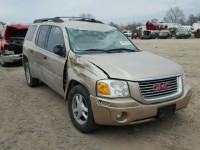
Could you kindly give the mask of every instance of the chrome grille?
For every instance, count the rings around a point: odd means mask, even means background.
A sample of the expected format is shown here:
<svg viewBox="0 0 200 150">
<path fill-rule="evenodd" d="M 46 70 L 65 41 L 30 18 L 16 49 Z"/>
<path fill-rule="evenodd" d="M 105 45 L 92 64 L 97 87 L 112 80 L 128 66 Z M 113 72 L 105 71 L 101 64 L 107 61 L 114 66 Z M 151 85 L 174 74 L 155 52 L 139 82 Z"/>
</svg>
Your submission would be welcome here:
<svg viewBox="0 0 200 150">
<path fill-rule="evenodd" d="M 182 90 L 182 83 L 181 76 L 176 76 L 174 77 L 168 77 L 159 79 L 155 79 L 145 80 L 139 81 L 139 85 L 141 94 L 144 100 L 150 101 L 159 100 L 168 99 L 178 95 L 181 94 Z M 165 84 L 167 84 L 167 88 L 164 87 Z M 161 89 L 154 88 L 157 87 Z"/>
</svg>

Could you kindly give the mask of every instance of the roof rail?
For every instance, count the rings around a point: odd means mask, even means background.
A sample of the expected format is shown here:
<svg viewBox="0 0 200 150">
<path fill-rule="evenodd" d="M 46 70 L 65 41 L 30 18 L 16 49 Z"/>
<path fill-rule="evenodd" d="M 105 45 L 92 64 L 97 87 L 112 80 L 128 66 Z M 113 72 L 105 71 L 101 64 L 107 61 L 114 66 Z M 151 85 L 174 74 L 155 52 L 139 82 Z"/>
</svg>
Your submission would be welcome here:
<svg viewBox="0 0 200 150">
<path fill-rule="evenodd" d="M 62 18 L 66 18 L 70 20 L 79 21 L 91 22 L 96 23 L 102 23 L 102 24 L 104 23 L 100 21 L 93 18 L 77 17 L 73 17 L 66 16 L 62 17 L 54 17 L 56 18 L 60 18 L 58 19 Z"/>
<path fill-rule="evenodd" d="M 59 23 L 65 22 L 60 18 L 66 18 L 70 20 L 77 21 L 82 21 L 86 22 L 99 23 L 103 24 L 103 22 L 96 20 L 92 18 L 88 18 L 78 17 L 56 17 L 52 18 L 48 18 L 38 19 L 33 22 L 36 23 L 40 23 L 48 21 L 51 21 Z"/>
<path fill-rule="evenodd" d="M 64 22 L 62 19 L 58 18 L 44 18 L 42 19 L 38 19 L 33 22 L 34 23 L 40 23 L 48 21 L 51 21 L 59 23 Z"/>
</svg>

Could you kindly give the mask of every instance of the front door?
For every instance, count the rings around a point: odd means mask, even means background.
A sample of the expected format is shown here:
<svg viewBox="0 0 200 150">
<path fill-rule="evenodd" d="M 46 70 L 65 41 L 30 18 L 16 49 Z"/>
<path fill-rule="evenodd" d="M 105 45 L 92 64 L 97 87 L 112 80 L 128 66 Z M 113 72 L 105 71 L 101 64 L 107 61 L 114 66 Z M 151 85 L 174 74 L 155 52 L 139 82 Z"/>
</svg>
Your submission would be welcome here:
<svg viewBox="0 0 200 150">
<path fill-rule="evenodd" d="M 64 69 L 66 60 L 65 56 L 66 54 L 64 38 L 61 28 L 56 26 L 52 26 L 50 30 L 47 42 L 46 49 L 47 50 L 46 53 L 42 54 L 44 55 L 43 74 L 45 79 L 45 83 L 61 95 L 64 96 L 63 79 Z M 57 45 L 62 46 L 63 48 L 63 55 L 59 55 L 54 53 L 54 49 L 56 46 Z"/>
</svg>

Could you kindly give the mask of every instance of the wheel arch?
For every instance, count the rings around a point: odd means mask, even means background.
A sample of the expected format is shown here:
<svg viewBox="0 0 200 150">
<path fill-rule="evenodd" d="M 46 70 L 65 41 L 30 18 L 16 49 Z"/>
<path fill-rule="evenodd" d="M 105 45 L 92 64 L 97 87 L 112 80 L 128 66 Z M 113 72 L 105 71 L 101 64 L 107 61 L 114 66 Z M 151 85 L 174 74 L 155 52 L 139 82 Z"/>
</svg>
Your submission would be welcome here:
<svg viewBox="0 0 200 150">
<path fill-rule="evenodd" d="M 65 99 L 67 100 L 69 94 L 71 89 L 75 86 L 78 85 L 82 85 L 88 92 L 90 94 L 88 87 L 82 82 L 80 81 L 78 81 L 74 79 L 73 79 L 69 81 L 67 85 L 65 95 Z"/>
</svg>

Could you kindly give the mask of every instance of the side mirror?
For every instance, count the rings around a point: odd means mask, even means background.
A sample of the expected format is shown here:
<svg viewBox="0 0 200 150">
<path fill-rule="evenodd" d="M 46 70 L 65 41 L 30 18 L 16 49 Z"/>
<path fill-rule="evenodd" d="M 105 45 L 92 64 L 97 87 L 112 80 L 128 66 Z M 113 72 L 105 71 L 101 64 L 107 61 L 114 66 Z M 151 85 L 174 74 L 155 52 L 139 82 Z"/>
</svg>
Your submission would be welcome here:
<svg viewBox="0 0 200 150">
<path fill-rule="evenodd" d="M 53 50 L 54 53 L 60 56 L 63 56 L 64 54 L 64 50 L 62 45 L 56 45 Z"/>
</svg>

